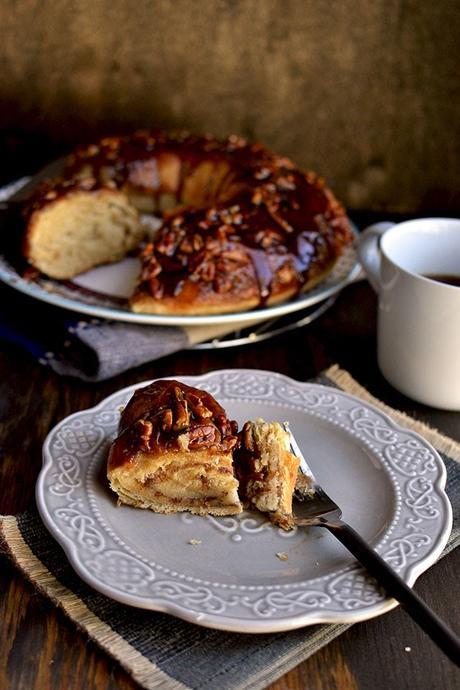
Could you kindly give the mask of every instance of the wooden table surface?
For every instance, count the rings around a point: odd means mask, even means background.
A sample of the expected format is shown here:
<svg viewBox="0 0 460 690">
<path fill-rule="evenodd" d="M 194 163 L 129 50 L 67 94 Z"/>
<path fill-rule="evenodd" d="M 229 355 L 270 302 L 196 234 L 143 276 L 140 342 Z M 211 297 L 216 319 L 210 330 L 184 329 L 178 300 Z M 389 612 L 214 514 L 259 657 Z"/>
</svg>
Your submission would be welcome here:
<svg viewBox="0 0 460 690">
<path fill-rule="evenodd" d="M 0 513 L 9 515 L 22 511 L 34 500 L 34 487 L 41 463 L 41 446 L 47 432 L 60 420 L 72 412 L 92 406 L 119 388 L 156 377 L 198 374 L 219 368 L 244 367 L 274 370 L 303 381 L 312 377 L 332 363 L 339 363 L 381 400 L 437 427 L 460 441 L 460 414 L 436 411 L 409 401 L 386 384 L 377 370 L 375 354 L 376 299 L 366 282 L 347 287 L 330 310 L 320 320 L 305 328 L 263 343 L 226 350 L 182 352 L 141 367 L 99 384 L 88 384 L 72 378 L 62 378 L 40 365 L 17 347 L 0 342 L 0 487 Z M 122 669 L 81 633 L 22 577 L 6 559 L 2 557 L 0 564 L 0 689 L 23 690 L 133 690 L 138 687 Z M 380 617 L 355 625 L 325 648 L 271 685 L 269 690 L 377 690 L 387 688 L 421 690 L 428 688 L 447 690 L 460 687 L 460 673 L 403 611 L 398 608 Z M 433 609 L 458 632 L 460 549 L 443 559 L 420 577 L 415 588 Z M 10 288 L 0 287 L 0 303 L 21 307 L 21 299 Z"/>
</svg>

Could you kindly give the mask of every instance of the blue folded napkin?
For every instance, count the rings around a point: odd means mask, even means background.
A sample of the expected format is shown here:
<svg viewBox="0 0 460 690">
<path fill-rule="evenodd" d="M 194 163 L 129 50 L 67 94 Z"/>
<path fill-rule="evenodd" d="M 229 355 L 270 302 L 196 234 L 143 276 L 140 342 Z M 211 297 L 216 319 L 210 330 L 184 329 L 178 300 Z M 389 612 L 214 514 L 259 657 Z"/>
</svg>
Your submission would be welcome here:
<svg viewBox="0 0 460 690">
<path fill-rule="evenodd" d="M 0 290 L 0 338 L 23 348 L 42 364 L 50 367 L 59 374 L 77 377 L 87 381 L 100 381 L 115 376 L 121 372 L 188 347 L 198 339 L 190 335 L 190 330 L 177 327 L 148 326 L 96 319 L 78 319 L 70 312 L 45 305 L 25 296 L 14 294 L 12 290 L 2 286 Z"/>
</svg>

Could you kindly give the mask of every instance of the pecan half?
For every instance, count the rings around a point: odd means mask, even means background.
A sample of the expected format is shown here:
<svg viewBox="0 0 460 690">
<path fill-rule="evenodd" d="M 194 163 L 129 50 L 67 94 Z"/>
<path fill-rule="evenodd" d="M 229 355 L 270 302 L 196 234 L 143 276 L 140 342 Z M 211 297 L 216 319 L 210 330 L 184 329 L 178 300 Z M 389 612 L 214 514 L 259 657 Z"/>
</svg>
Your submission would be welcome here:
<svg viewBox="0 0 460 690">
<path fill-rule="evenodd" d="M 172 428 L 173 422 L 173 414 L 172 409 L 168 408 L 162 413 L 161 428 L 164 432 L 170 432 Z"/>
<path fill-rule="evenodd" d="M 232 449 L 237 445 L 238 439 L 234 436 L 228 436 L 221 441 L 221 446 L 224 451 L 228 451 Z"/>
<path fill-rule="evenodd" d="M 213 284 L 214 290 L 219 294 L 223 294 L 228 292 L 232 289 L 233 285 L 233 281 L 231 277 L 226 276 L 221 273 L 214 279 Z"/>
<path fill-rule="evenodd" d="M 205 259 L 200 263 L 195 272 L 195 274 L 198 278 L 203 280 L 205 282 L 212 282 L 214 279 L 216 271 L 216 267 L 215 264 Z"/>
<path fill-rule="evenodd" d="M 280 244 L 282 240 L 282 235 L 275 230 L 269 229 L 265 229 L 258 232 L 255 237 L 255 242 L 264 248 L 267 248 L 276 245 Z"/>
<path fill-rule="evenodd" d="M 212 411 L 207 408 L 199 397 L 194 395 L 189 395 L 189 406 L 192 413 L 197 419 L 207 419 L 212 417 Z"/>
<path fill-rule="evenodd" d="M 241 435 L 242 442 L 245 448 L 250 451 L 254 451 L 254 443 L 251 424 L 248 422 L 246 422 L 243 427 Z"/>
<path fill-rule="evenodd" d="M 197 251 L 201 250 L 203 246 L 203 240 L 200 234 L 195 233 L 193 237 L 193 248 L 196 252 Z"/>
<path fill-rule="evenodd" d="M 217 428 L 213 425 L 201 425 L 203 426 L 198 426 L 190 430 L 189 435 L 189 448 L 208 447 L 220 442 L 220 434 Z"/>
<path fill-rule="evenodd" d="M 172 427 L 173 431 L 183 431 L 188 428 L 190 420 L 187 401 L 185 399 L 182 401 L 177 400 L 174 404 L 173 414 L 174 420 Z"/>
<path fill-rule="evenodd" d="M 139 419 L 136 424 L 139 429 L 139 437 L 141 441 L 141 447 L 145 450 L 149 450 L 149 444 L 153 429 L 152 422 L 143 419 Z"/>
<path fill-rule="evenodd" d="M 186 254 L 190 254 L 194 251 L 194 247 L 192 242 L 190 238 L 186 237 L 182 241 L 179 246 L 179 250 L 184 253 Z"/>
<path fill-rule="evenodd" d="M 279 270 L 277 274 L 277 280 L 282 284 L 286 284 L 296 279 L 296 275 L 295 271 L 293 267 L 286 263 Z"/>
</svg>

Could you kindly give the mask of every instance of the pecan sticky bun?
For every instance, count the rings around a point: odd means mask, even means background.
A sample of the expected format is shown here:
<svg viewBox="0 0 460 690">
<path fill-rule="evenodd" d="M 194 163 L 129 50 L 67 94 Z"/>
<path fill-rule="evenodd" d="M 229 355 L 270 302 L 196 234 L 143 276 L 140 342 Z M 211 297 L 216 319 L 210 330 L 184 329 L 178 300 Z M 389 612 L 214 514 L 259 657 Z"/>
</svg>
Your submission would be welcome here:
<svg viewBox="0 0 460 690">
<path fill-rule="evenodd" d="M 121 502 L 163 513 L 189 511 L 196 514 L 229 515 L 239 513 L 242 509 L 237 491 L 238 483 L 233 470 L 232 451 L 237 442 L 237 424 L 228 419 L 224 410 L 209 393 L 172 380 L 160 380 L 136 391 L 121 415 L 119 434 L 110 449 L 107 474 L 111 487 L 117 494 Z"/>
</svg>

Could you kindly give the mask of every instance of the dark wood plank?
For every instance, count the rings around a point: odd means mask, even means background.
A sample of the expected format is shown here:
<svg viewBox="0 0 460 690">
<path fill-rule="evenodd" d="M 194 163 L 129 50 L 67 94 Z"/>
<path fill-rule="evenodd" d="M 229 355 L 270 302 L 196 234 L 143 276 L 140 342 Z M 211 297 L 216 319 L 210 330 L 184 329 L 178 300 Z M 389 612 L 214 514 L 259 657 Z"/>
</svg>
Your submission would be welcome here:
<svg viewBox="0 0 460 690">
<path fill-rule="evenodd" d="M 377 690 L 386 690 L 393 687 L 398 690 L 451 689 L 458 687 L 460 672 L 438 649 L 402 609 L 398 608 L 378 618 L 355 625 L 324 649 L 270 686 L 270 690 L 292 690 L 297 687 L 312 690 L 351 690 L 357 688 Z M 460 553 L 456 552 L 439 562 L 420 578 L 416 585 L 417 591 L 444 619 L 454 629 L 458 629 L 459 604 L 452 606 L 458 587 L 456 573 L 460 565 Z"/>
<path fill-rule="evenodd" d="M 0 616 L 2 623 L 0 630 L 0 689 L 11 688 L 15 690 L 57 690 L 61 689 L 70 690 L 133 690 L 139 687 L 123 670 L 84 635 L 75 630 L 75 626 L 60 612 L 52 607 L 46 599 L 34 592 L 33 587 L 21 577 L 3 558 L 1 562 L 2 574 L 0 581 Z"/>
</svg>

